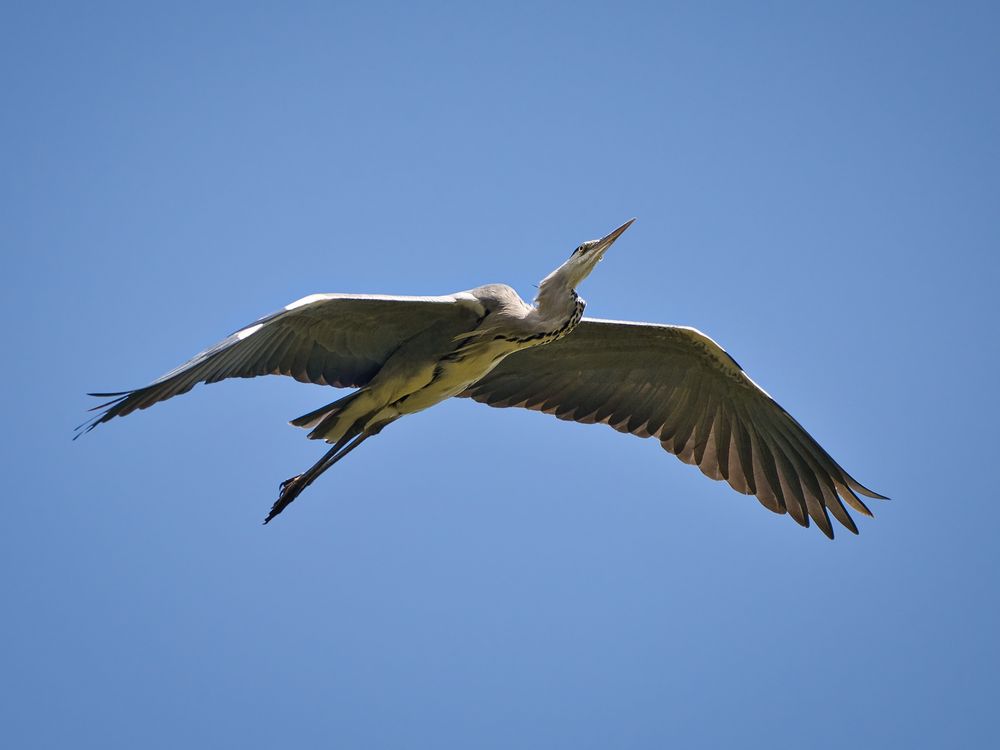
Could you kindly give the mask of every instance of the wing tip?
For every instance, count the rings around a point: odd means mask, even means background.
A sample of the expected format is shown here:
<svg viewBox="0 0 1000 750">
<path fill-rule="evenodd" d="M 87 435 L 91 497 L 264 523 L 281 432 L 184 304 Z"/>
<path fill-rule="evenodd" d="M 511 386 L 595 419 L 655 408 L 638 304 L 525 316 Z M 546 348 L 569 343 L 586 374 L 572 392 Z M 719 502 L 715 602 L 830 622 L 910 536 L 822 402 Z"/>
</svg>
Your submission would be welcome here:
<svg viewBox="0 0 1000 750">
<path fill-rule="evenodd" d="M 121 392 L 87 393 L 88 396 L 100 398 L 112 398 L 87 410 L 91 412 L 102 411 L 74 428 L 74 435 L 72 440 L 76 440 L 80 437 L 90 432 L 99 425 L 119 415 L 121 411 L 117 408 L 140 389 Z"/>
<path fill-rule="evenodd" d="M 869 498 L 887 501 L 892 499 L 888 496 L 882 495 L 868 488 L 853 480 L 851 480 L 851 485 L 853 489 Z"/>
</svg>

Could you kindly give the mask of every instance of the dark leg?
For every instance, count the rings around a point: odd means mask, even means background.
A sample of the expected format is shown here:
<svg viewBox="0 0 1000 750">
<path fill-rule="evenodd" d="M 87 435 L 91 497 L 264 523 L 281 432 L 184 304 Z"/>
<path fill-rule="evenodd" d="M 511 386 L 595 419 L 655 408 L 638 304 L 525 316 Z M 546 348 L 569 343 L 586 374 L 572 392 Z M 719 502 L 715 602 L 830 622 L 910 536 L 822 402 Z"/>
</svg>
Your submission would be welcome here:
<svg viewBox="0 0 1000 750">
<path fill-rule="evenodd" d="M 282 482 L 280 486 L 280 494 L 263 523 L 266 524 L 283 511 L 308 486 L 325 471 L 339 461 L 356 448 L 369 437 L 381 431 L 383 425 L 352 437 L 346 437 L 342 439 L 315 464 L 305 472 Z"/>
</svg>

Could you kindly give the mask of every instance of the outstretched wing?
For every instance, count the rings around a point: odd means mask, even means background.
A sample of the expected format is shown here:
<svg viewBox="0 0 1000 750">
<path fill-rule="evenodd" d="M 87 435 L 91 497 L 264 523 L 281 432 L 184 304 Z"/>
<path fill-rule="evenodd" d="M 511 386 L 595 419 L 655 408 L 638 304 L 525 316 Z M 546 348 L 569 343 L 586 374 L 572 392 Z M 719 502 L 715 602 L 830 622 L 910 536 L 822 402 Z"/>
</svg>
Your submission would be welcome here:
<svg viewBox="0 0 1000 750">
<path fill-rule="evenodd" d="M 299 381 L 343 387 L 366 385 L 394 351 L 404 342 L 432 325 L 444 323 L 473 328 L 482 312 L 481 305 L 468 293 L 439 297 L 416 297 L 368 295 L 322 294 L 308 296 L 240 330 L 143 388 L 115 393 L 95 393 L 89 395 L 114 398 L 94 408 L 101 411 L 96 417 L 80 426 L 78 436 L 115 417 L 122 416 L 191 390 L 198 383 L 212 383 L 235 377 L 246 378 L 269 374 L 289 375 Z"/>
<path fill-rule="evenodd" d="M 841 468 L 804 428 L 746 375 L 736 362 L 712 340 L 693 328 L 585 318 L 573 332 L 555 343 L 516 352 L 462 394 L 495 407 L 519 406 L 552 414 L 561 419 L 587 423 L 603 422 L 622 432 L 659 439 L 663 448 L 687 463 L 696 465 L 710 478 L 726 481 L 740 493 L 755 495 L 764 506 L 777 513 L 788 513 L 800 524 L 807 527 L 811 517 L 830 539 L 834 534 L 827 510 L 855 534 L 858 529 L 841 500 L 867 516 L 872 514 L 856 493 L 879 499 L 885 498 L 861 485 Z"/>
</svg>

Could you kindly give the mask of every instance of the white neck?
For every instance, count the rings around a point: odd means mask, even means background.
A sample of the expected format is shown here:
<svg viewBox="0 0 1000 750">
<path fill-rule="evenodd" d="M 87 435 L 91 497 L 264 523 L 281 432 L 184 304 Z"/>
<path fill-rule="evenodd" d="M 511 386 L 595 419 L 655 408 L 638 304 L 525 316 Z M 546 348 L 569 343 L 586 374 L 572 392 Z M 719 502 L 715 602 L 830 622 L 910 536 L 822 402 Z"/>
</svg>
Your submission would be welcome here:
<svg viewBox="0 0 1000 750">
<path fill-rule="evenodd" d="M 568 275 L 562 269 L 558 269 L 541 282 L 534 302 L 539 319 L 546 320 L 560 321 L 572 315 L 576 307 L 578 296 L 571 285 Z"/>
</svg>

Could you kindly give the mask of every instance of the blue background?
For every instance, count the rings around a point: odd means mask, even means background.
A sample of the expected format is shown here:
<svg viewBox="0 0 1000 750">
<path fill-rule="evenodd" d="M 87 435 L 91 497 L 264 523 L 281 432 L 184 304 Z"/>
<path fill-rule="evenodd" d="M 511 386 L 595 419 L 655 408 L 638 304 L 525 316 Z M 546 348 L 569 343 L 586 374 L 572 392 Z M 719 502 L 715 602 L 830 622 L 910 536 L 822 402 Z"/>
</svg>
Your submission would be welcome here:
<svg viewBox="0 0 1000 750">
<path fill-rule="evenodd" d="M 984 746 L 996 740 L 998 585 L 996 456 L 1000 118 L 996 3 L 422 4 L 5 4 L 0 25 L 3 82 L 2 155 L 5 477 L 0 727 L 7 747 L 411 747 Z M 311 292 L 446 293 L 500 280 L 525 295 L 581 241 L 601 235 L 633 215 L 639 218 L 582 288 L 591 316 L 693 324 L 718 340 L 861 481 L 894 498 L 832 543 L 664 454 L 656 443 L 529 413 L 455 400 L 397 423 L 329 473 L 271 526 L 260 525 L 281 480 L 308 467 L 324 449 L 284 422 L 331 399 L 330 391 L 273 377 L 210 386 L 69 441 L 91 401 L 83 393 L 140 386 L 254 318 Z"/>
</svg>

